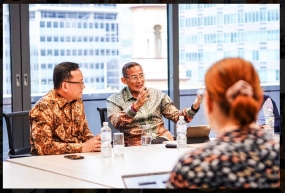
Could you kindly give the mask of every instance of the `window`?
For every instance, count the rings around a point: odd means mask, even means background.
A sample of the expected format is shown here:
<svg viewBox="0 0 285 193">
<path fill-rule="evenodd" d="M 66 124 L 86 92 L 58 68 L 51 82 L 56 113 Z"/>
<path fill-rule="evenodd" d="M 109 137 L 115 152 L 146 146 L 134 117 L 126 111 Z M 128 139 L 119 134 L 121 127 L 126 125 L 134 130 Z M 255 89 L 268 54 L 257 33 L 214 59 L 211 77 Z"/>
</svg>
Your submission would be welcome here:
<svg viewBox="0 0 285 193">
<path fill-rule="evenodd" d="M 40 21 L 40 28 L 44 28 L 45 26 L 45 22 L 44 21 Z"/>
<path fill-rule="evenodd" d="M 180 75 L 181 80 L 179 86 L 181 90 L 192 88 L 199 88 L 199 85 L 204 85 L 204 74 L 211 64 L 225 57 L 234 57 L 238 56 L 252 62 L 262 75 L 263 83 L 276 82 L 275 74 L 275 69 L 279 70 L 279 64 L 275 61 L 279 61 L 278 57 L 280 53 L 279 50 L 279 36 L 275 34 L 275 30 L 279 31 L 279 26 L 273 22 L 276 12 L 280 12 L 278 6 L 270 7 L 266 7 L 266 9 L 261 9 L 261 5 L 250 4 L 251 8 L 237 4 L 225 5 L 220 5 L 209 9 L 202 5 L 198 11 L 198 5 L 190 5 L 189 8 L 182 11 L 182 6 L 179 6 L 179 37 L 180 49 L 179 47 Z M 270 70 L 259 70 L 261 60 L 267 68 L 270 64 Z M 221 12 L 220 10 L 225 10 L 230 8 L 226 6 L 230 6 L 231 10 L 230 14 Z M 190 80 L 184 82 L 184 78 L 192 76 Z M 266 43 L 270 40 L 270 44 Z M 275 68 L 273 73 L 272 68 Z M 202 28 L 199 26 L 206 26 Z M 276 46 L 273 45 L 275 41 Z M 272 45 L 274 48 L 270 49 Z M 276 15 L 279 17 L 279 13 Z"/>
<path fill-rule="evenodd" d="M 52 37 L 50 36 L 47 37 L 47 42 L 52 42 Z"/>
<path fill-rule="evenodd" d="M 42 49 L 41 52 L 41 56 L 45 56 L 46 55 L 46 51 Z"/>
<path fill-rule="evenodd" d="M 54 37 L 54 42 L 58 42 L 58 37 Z"/>
<path fill-rule="evenodd" d="M 60 22 L 60 28 L 64 28 L 64 22 L 62 22 L 64 21 Z"/>
<path fill-rule="evenodd" d="M 62 36 L 60 38 L 60 42 L 64 42 L 65 38 L 66 37 Z"/>
<path fill-rule="evenodd" d="M 53 50 L 49 49 L 47 51 L 47 56 L 52 56 L 52 51 Z"/>
<path fill-rule="evenodd" d="M 46 64 L 41 64 L 41 68 L 42 70 L 46 69 Z"/>
<path fill-rule="evenodd" d="M 40 39 L 41 42 L 45 42 L 45 38 L 46 40 L 45 36 L 41 36 Z"/>
<path fill-rule="evenodd" d="M 49 20 L 47 23 L 47 28 L 51 28 L 51 22 Z"/>
<path fill-rule="evenodd" d="M 58 28 L 58 22 L 53 22 L 53 26 L 54 28 Z"/>
</svg>

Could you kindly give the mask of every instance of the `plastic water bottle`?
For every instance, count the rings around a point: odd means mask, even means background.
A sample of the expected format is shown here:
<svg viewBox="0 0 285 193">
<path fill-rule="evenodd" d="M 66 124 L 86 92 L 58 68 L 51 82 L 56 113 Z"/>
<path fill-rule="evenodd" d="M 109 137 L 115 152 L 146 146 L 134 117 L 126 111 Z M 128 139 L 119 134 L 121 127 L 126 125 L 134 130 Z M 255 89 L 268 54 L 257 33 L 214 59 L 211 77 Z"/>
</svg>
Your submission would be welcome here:
<svg viewBox="0 0 285 193">
<path fill-rule="evenodd" d="M 186 148 L 187 144 L 186 132 L 187 128 L 186 122 L 184 120 L 184 116 L 179 116 L 179 121 L 177 123 L 177 147 L 178 149 L 185 148 Z"/>
<path fill-rule="evenodd" d="M 111 130 L 108 126 L 108 122 L 103 122 L 103 127 L 101 129 L 101 156 L 106 159 L 112 157 L 112 151 L 111 140 L 112 134 Z"/>
</svg>

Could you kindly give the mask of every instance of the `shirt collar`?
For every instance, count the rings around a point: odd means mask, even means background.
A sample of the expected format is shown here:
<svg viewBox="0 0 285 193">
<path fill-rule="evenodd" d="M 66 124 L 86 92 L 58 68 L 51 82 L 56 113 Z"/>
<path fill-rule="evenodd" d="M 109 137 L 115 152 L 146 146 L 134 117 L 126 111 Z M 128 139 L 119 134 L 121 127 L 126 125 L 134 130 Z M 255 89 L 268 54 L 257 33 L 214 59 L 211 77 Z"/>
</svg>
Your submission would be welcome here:
<svg viewBox="0 0 285 193">
<path fill-rule="evenodd" d="M 134 98 L 131 93 L 127 85 L 123 90 L 122 94 L 123 94 L 124 101 L 127 101 L 131 99 L 135 99 Z"/>
<path fill-rule="evenodd" d="M 58 99 L 55 101 L 57 101 L 60 108 L 61 108 L 67 103 L 68 103 L 67 99 L 66 99 L 60 95 L 59 95 L 55 89 L 54 89 L 50 92 L 52 92 L 53 96 L 54 99 Z"/>
</svg>

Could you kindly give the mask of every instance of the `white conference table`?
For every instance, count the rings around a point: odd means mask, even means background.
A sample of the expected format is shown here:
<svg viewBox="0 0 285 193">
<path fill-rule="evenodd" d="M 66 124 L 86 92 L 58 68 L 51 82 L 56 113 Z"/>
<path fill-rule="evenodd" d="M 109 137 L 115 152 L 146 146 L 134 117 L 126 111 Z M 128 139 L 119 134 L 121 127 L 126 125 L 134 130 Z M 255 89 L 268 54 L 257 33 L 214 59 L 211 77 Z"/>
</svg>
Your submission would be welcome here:
<svg viewBox="0 0 285 193">
<path fill-rule="evenodd" d="M 106 160 L 101 157 L 101 152 L 83 153 L 79 153 L 85 158 L 78 160 L 72 160 L 64 158 L 64 155 L 55 155 L 37 156 L 12 159 L 8 159 L 7 162 L 27 167 L 24 169 L 23 174 L 26 178 L 34 178 L 34 176 L 29 175 L 32 169 L 39 170 L 46 173 L 51 173 L 58 177 L 59 176 L 63 176 L 79 180 L 74 182 L 73 187 L 80 188 L 85 188 L 90 187 L 90 183 L 94 184 L 93 188 L 100 186 L 114 188 L 125 188 L 122 176 L 129 175 L 141 175 L 152 174 L 171 171 L 181 155 L 188 151 L 194 150 L 190 147 L 197 147 L 205 145 L 203 144 L 198 144 L 188 145 L 188 148 L 182 149 L 170 148 L 166 148 L 164 144 L 159 144 L 157 145 L 151 145 L 150 147 L 134 146 L 125 148 L 125 154 L 124 158 L 111 158 Z M 35 187 L 39 182 L 39 186 L 43 183 L 47 183 L 48 187 L 52 188 L 61 187 L 54 183 L 48 184 L 48 181 L 38 177 L 36 181 L 33 182 Z M 68 179 L 62 178 L 59 183 L 65 184 Z M 3 173 L 4 177 L 10 171 L 6 168 Z M 36 173 L 40 171 L 32 171 Z"/>
<path fill-rule="evenodd" d="M 18 188 L 48 188 L 52 187 L 63 188 L 76 188 L 80 187 L 91 188 L 111 188 L 109 187 L 103 186 L 77 179 L 61 175 L 46 171 L 25 166 L 8 162 L 3 162 L 3 189 Z"/>
</svg>

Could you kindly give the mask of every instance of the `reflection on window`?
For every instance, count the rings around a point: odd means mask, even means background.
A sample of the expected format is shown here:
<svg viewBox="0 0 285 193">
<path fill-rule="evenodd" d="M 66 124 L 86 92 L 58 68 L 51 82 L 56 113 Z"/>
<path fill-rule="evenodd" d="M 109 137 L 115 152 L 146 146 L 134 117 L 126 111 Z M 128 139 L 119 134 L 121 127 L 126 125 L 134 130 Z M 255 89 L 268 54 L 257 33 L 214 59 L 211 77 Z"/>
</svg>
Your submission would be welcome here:
<svg viewBox="0 0 285 193">
<path fill-rule="evenodd" d="M 209 66 L 215 62 L 226 57 L 241 57 L 253 63 L 259 74 L 262 83 L 269 83 L 273 85 L 279 85 L 279 79 L 276 72 L 279 71 L 279 55 L 280 51 L 279 46 L 279 5 L 264 5 L 260 4 L 244 5 L 232 5 L 230 10 L 227 5 L 218 4 L 212 5 L 187 5 L 179 4 L 179 39 L 180 45 L 184 45 L 180 49 L 179 59 L 180 63 L 186 70 L 180 72 L 180 78 L 188 78 L 188 81 L 180 84 L 180 88 L 199 88 L 204 82 L 204 75 Z M 189 71 L 192 72 L 190 78 Z M 201 68 L 203 65 L 203 71 Z"/>
<path fill-rule="evenodd" d="M 143 22 L 136 20 L 141 13 L 141 5 L 113 4 L 87 4 L 83 5 L 77 4 L 33 4 L 29 6 L 30 16 L 30 54 L 39 51 L 39 55 L 31 55 L 31 60 L 33 64 L 40 64 L 39 70 L 35 70 L 35 67 L 31 67 L 31 76 L 34 82 L 31 86 L 31 92 L 34 93 L 44 94 L 54 86 L 48 82 L 52 76 L 54 65 L 64 61 L 69 61 L 79 63 L 85 80 L 85 87 L 84 92 L 92 93 L 103 92 L 116 92 L 125 86 L 120 82 L 122 65 L 131 61 L 135 61 L 141 64 L 146 74 L 148 74 L 146 82 L 156 88 L 167 90 L 167 28 L 166 5 L 161 4 L 157 5 L 161 9 L 153 9 L 151 5 L 145 5 L 143 10 L 145 17 Z M 141 42 L 146 42 L 149 41 L 149 48 L 144 44 L 143 50 Z M 136 33 L 137 31 L 142 31 L 137 37 Z M 34 39 L 35 35 L 39 39 Z M 145 30 L 137 30 L 142 28 Z M 51 69 L 51 62 L 53 65 Z"/>
</svg>

